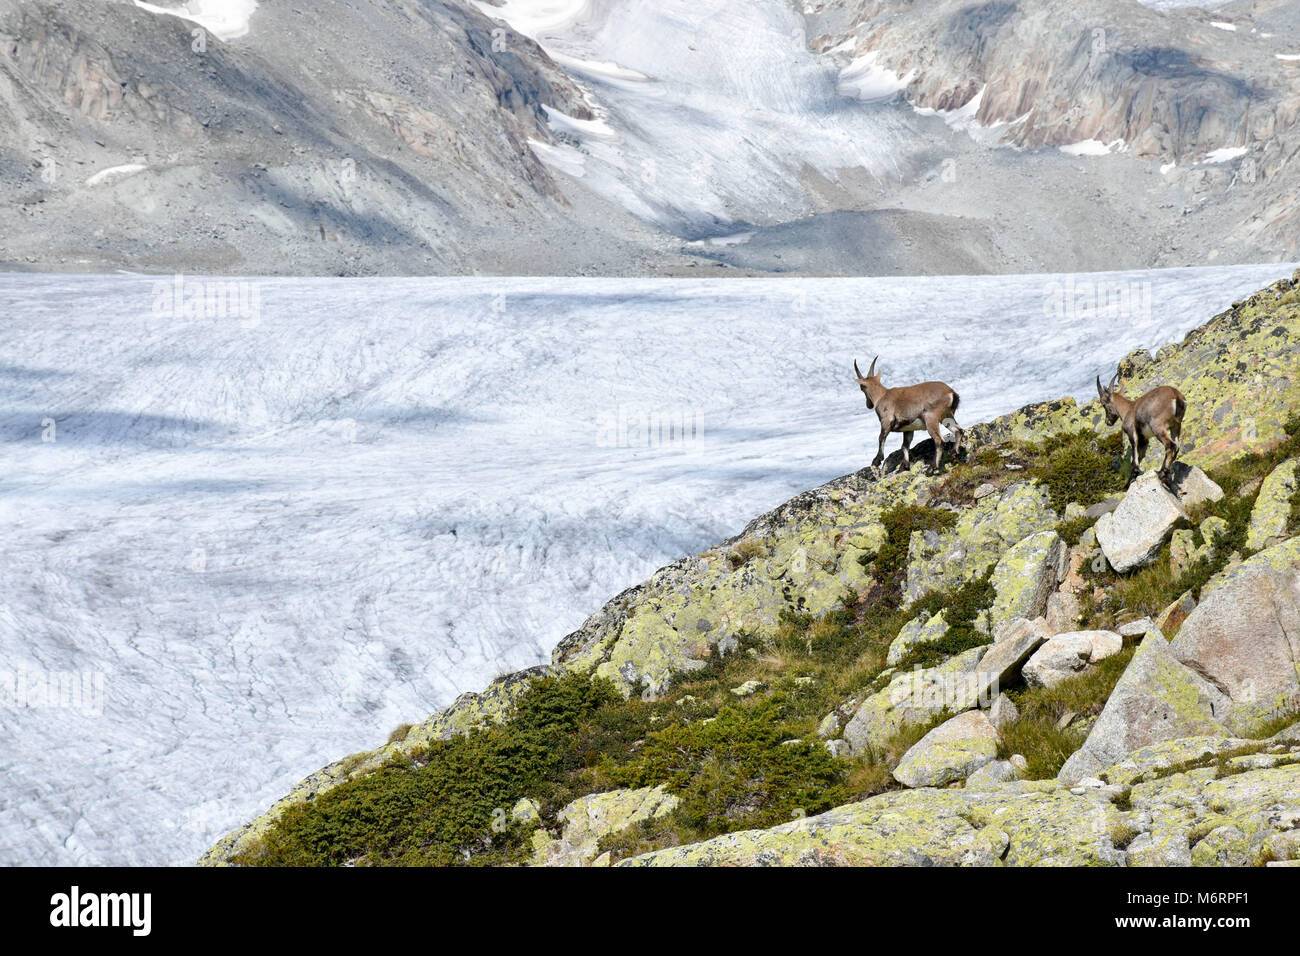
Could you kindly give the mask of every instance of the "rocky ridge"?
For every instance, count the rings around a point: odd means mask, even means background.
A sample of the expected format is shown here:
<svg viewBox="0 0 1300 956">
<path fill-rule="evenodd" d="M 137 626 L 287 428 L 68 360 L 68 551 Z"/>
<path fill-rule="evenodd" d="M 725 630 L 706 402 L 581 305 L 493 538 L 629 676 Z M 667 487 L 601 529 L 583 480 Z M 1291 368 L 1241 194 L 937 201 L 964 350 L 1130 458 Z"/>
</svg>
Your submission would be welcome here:
<svg viewBox="0 0 1300 956">
<path fill-rule="evenodd" d="M 1135 352 L 1121 367 L 1123 386 L 1135 393 L 1158 382 L 1176 382 L 1188 397 L 1182 476 L 1169 494 L 1181 511 L 1174 523 L 1133 510 L 1108 482 L 1120 457 L 1096 403 L 1051 402 L 1025 408 L 970 431 L 971 455 L 937 478 L 899 469 L 896 455 L 881 475 L 865 469 L 798 496 L 713 549 L 675 562 L 614 599 L 556 647 L 551 665 L 502 678 L 376 750 L 336 762 L 308 778 L 265 814 L 219 841 L 202 862 L 250 862 L 285 814 L 415 759 L 433 743 L 461 738 L 484 726 L 510 726 L 511 714 L 542 675 L 592 675 L 650 717 L 632 751 L 654 736 L 656 721 L 685 736 L 739 714 L 760 721 L 808 695 L 835 706 L 792 722 L 808 736 L 774 735 L 769 750 L 876 774 L 866 796 L 783 825 L 743 830 L 748 804 L 732 805 L 718 835 L 672 847 L 661 832 L 693 799 L 662 778 L 642 786 L 604 790 L 597 817 L 617 822 L 593 835 L 592 793 L 540 814 L 527 828 L 536 862 L 662 864 L 722 863 L 1199 864 L 1286 862 L 1300 858 L 1300 737 L 1300 536 L 1294 499 L 1262 490 L 1282 487 L 1300 448 L 1300 388 L 1288 374 L 1300 357 L 1299 273 L 1236 305 L 1155 357 Z M 1163 543 L 1124 573 L 1111 566 L 1099 526 L 1105 517 L 1143 525 Z M 862 659 L 801 674 L 816 642 L 871 641 Z M 1193 569 L 1175 574 L 1172 537 L 1188 529 Z M 1278 529 L 1262 550 L 1245 543 L 1257 527 Z M 701 697 L 713 687 L 732 702 L 707 707 Z M 618 835 L 645 831 L 649 838 L 616 847 Z M 1070 470 L 1083 454 L 1096 477 Z"/>
</svg>

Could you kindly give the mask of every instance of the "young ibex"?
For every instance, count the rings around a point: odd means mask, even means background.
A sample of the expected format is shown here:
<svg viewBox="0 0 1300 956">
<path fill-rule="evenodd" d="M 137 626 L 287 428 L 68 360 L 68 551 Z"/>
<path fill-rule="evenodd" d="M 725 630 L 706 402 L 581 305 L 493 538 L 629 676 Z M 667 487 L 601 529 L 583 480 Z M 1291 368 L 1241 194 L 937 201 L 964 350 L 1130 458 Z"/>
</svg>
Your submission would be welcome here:
<svg viewBox="0 0 1300 956">
<path fill-rule="evenodd" d="M 863 377 L 855 359 L 854 368 L 857 382 L 865 396 L 867 408 L 876 410 L 881 428 L 878 453 L 871 467 L 879 467 L 884 457 L 884 447 L 890 432 L 902 432 L 903 467 L 910 468 L 909 448 L 914 432 L 925 429 L 935 444 L 933 465 L 927 470 L 931 473 L 937 471 L 942 460 L 943 442 L 939 424 L 944 424 L 953 432 L 955 439 L 954 455 L 959 455 L 964 432 L 957 424 L 954 417 L 960 401 L 958 394 L 945 383 L 934 381 L 898 388 L 884 388 L 875 369 L 878 355 L 872 362 L 867 375 Z"/>
<path fill-rule="evenodd" d="M 1118 419 L 1130 445 L 1132 468 L 1128 479 L 1130 483 L 1140 468 L 1151 437 L 1157 438 L 1165 447 L 1164 459 L 1158 475 L 1167 484 L 1171 475 L 1171 468 L 1180 451 L 1180 436 L 1186 401 L 1181 392 L 1170 386 L 1160 386 L 1149 391 L 1136 400 L 1130 400 L 1116 390 L 1119 376 L 1117 372 L 1107 386 L 1103 387 L 1098 376 L 1096 382 L 1098 392 L 1108 425 L 1113 425 Z"/>
</svg>

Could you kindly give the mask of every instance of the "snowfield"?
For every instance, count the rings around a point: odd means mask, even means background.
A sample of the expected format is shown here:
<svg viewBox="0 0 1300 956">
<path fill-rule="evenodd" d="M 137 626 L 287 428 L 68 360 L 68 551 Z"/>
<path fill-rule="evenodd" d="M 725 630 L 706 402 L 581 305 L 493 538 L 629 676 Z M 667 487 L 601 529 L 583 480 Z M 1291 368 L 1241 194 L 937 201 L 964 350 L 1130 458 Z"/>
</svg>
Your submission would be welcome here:
<svg viewBox="0 0 1300 956">
<path fill-rule="evenodd" d="M 499 673 L 546 661 L 552 646 L 609 598 L 674 558 L 717 542 L 795 493 L 865 465 L 874 452 L 875 421 L 850 378 L 852 360 L 880 355 L 887 384 L 942 376 L 961 393 L 964 426 L 1033 400 L 1088 392 L 1129 348 L 1164 344 L 1290 269 L 1274 265 L 1067 277 L 668 280 L 454 279 L 159 281 L 151 278 L 0 275 L 7 331 L 0 343 L 0 432 L 7 463 L 0 481 L 0 767 L 0 864 L 184 864 L 327 761 L 381 743 L 398 723 L 418 720 Z M 1125 293 L 1122 313 L 1090 319 L 1078 307 L 1102 281 Z M 78 682 L 46 700 L 38 690 L 59 675 Z"/>
</svg>

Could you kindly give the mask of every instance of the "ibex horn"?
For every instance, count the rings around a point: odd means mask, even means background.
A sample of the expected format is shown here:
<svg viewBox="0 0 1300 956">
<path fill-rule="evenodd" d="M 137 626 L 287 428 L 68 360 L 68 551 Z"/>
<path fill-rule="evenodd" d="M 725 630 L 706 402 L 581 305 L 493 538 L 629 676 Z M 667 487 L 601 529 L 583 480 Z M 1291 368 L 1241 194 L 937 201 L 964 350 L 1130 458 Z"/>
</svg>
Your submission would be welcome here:
<svg viewBox="0 0 1300 956">
<path fill-rule="evenodd" d="M 876 363 L 878 359 L 878 354 L 873 360 L 869 369 L 868 373 L 866 377 L 870 378 L 874 376 L 875 372 Z"/>
<path fill-rule="evenodd" d="M 1099 396 L 1104 398 L 1105 390 L 1100 381 L 1099 375 L 1096 379 L 1096 385 L 1098 392 Z"/>
<path fill-rule="evenodd" d="M 853 364 L 856 377 L 859 379 L 863 378 L 862 374 L 855 359 Z"/>
<path fill-rule="evenodd" d="M 1117 371 L 1111 380 L 1108 386 L 1108 390 L 1113 390 L 1118 383 L 1119 377 L 1119 372 Z"/>
</svg>

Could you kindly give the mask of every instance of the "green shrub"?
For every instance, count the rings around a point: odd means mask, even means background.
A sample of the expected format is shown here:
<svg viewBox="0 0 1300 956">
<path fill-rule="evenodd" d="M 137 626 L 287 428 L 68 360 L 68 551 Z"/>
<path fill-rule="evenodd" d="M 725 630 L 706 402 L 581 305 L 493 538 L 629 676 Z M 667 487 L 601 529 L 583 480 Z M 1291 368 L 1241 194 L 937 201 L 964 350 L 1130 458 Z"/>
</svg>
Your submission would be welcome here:
<svg viewBox="0 0 1300 956">
<path fill-rule="evenodd" d="M 348 862 L 430 865 L 513 862 L 521 856 L 525 833 L 508 819 L 508 810 L 522 797 L 545 793 L 551 780 L 583 764 L 591 740 L 578 733 L 580 723 L 597 711 L 623 703 L 613 684 L 578 674 L 537 680 L 522 697 L 514 716 L 506 725 L 488 727 L 433 744 L 344 783 L 306 803 L 288 808 L 257 846 L 234 862 L 253 865 L 338 865 Z"/>
<path fill-rule="evenodd" d="M 1126 476 L 1122 470 L 1123 436 L 1118 432 L 1103 436 L 1086 428 L 1075 432 L 1050 437 L 1036 447 L 1028 475 L 1048 490 L 1051 506 L 1061 512 L 1072 500 L 1087 506 L 1124 491 Z"/>
<path fill-rule="evenodd" d="M 845 765 L 833 759 L 819 741 L 791 743 L 784 723 L 790 706 L 784 695 L 776 694 L 756 701 L 722 707 L 713 720 L 675 723 L 650 733 L 634 759 L 608 767 L 606 775 L 620 787 L 641 787 L 665 784 L 682 802 L 673 813 L 676 830 L 693 841 L 737 829 L 765 827 L 788 821 L 798 813 L 815 814 L 846 801 Z"/>
</svg>

